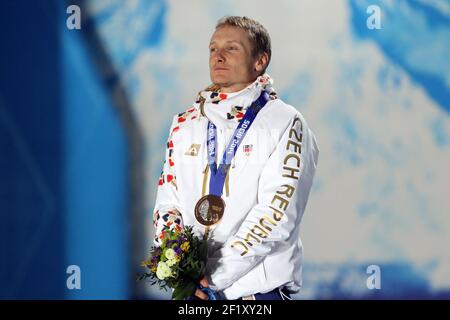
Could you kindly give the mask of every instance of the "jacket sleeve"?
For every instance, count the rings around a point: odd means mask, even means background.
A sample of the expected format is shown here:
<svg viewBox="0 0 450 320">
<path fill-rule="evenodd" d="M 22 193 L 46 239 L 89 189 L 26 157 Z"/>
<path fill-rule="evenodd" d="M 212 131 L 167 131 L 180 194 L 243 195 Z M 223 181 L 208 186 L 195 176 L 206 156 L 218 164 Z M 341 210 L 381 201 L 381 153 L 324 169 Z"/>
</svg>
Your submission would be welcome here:
<svg viewBox="0 0 450 320">
<path fill-rule="evenodd" d="M 266 256 L 294 240 L 290 238 L 298 228 L 305 209 L 317 164 L 319 151 L 314 135 L 298 112 L 284 132 L 264 167 L 259 180 L 257 204 L 250 211 L 236 233 L 226 240 L 223 246 L 209 257 L 206 276 L 212 289 L 220 291 L 231 285 L 262 261 Z"/>
<path fill-rule="evenodd" d="M 170 133 L 167 141 L 163 169 L 159 178 L 155 206 L 153 212 L 153 223 L 155 230 L 154 244 L 159 247 L 165 230 L 174 229 L 181 229 L 183 224 L 179 202 L 178 190 L 177 186 L 176 179 L 174 152 L 173 136 L 177 133 L 178 129 L 176 117 L 174 117 L 172 124 L 170 128 Z"/>
</svg>

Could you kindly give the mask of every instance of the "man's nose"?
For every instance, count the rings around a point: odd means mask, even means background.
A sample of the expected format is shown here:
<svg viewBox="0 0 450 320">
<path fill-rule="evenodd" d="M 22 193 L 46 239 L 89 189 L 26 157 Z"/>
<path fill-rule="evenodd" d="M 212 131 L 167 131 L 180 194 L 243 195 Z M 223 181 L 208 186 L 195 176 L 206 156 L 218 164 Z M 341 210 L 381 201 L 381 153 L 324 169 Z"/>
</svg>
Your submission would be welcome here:
<svg viewBox="0 0 450 320">
<path fill-rule="evenodd" d="M 223 49 L 216 49 L 214 53 L 213 54 L 213 59 L 217 62 L 224 62 L 225 60 L 224 54 L 223 53 Z"/>
</svg>

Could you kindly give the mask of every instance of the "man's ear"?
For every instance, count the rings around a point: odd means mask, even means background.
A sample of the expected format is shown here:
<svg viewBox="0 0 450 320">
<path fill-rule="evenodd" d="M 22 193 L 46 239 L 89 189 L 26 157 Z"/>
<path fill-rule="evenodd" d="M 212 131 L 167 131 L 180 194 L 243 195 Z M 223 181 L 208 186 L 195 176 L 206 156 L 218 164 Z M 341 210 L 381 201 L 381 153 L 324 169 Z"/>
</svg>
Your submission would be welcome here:
<svg viewBox="0 0 450 320">
<path fill-rule="evenodd" d="M 267 67 L 269 59 L 267 53 L 262 53 L 256 61 L 254 67 L 255 72 L 259 74 L 262 71 Z"/>
</svg>

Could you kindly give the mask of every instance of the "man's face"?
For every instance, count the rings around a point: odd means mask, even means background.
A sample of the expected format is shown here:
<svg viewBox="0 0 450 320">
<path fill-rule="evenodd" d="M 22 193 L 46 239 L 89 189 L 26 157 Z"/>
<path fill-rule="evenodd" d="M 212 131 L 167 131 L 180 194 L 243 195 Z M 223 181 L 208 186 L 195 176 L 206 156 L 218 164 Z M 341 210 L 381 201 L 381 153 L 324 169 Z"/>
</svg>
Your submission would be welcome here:
<svg viewBox="0 0 450 320">
<path fill-rule="evenodd" d="M 252 55 L 252 46 L 245 30 L 238 27 L 225 25 L 217 29 L 212 36 L 209 49 L 210 51 L 209 65 L 210 69 L 210 76 L 213 83 L 220 86 L 222 92 L 235 92 L 242 89 L 255 80 L 258 74 L 255 70 L 256 59 Z"/>
</svg>

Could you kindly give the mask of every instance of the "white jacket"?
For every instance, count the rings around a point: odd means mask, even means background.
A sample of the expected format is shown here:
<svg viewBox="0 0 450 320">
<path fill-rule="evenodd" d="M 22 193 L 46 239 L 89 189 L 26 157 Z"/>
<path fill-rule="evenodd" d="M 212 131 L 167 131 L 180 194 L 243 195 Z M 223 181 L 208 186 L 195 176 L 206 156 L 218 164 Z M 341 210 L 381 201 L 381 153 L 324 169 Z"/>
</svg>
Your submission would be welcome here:
<svg viewBox="0 0 450 320">
<path fill-rule="evenodd" d="M 222 195 L 226 205 L 223 219 L 211 229 L 209 236 L 209 256 L 207 264 L 207 277 L 213 290 L 223 291 L 227 299 L 235 299 L 260 292 L 264 293 L 284 285 L 293 293 L 298 292 L 301 286 L 302 262 L 302 245 L 300 237 L 300 224 L 307 202 L 318 160 L 319 151 L 315 137 L 300 112 L 277 98 L 271 86 L 272 81 L 266 73 L 248 87 L 238 92 L 225 94 L 206 90 L 199 94 L 205 101 L 202 112 L 199 98 L 193 107 L 174 117 L 167 145 L 165 161 L 159 184 L 153 218 L 156 230 L 155 245 L 160 243 L 158 237 L 163 229 L 186 225 L 193 225 L 195 234 L 203 236 L 205 228 L 195 220 L 194 209 L 197 202 L 204 194 L 209 194 L 209 173 L 205 178 L 205 169 L 208 165 L 206 144 L 208 118 L 217 126 L 218 162 L 222 159 L 223 152 L 246 109 L 265 90 L 271 94 L 271 99 L 259 113 L 247 133 L 236 153 Z"/>
</svg>

